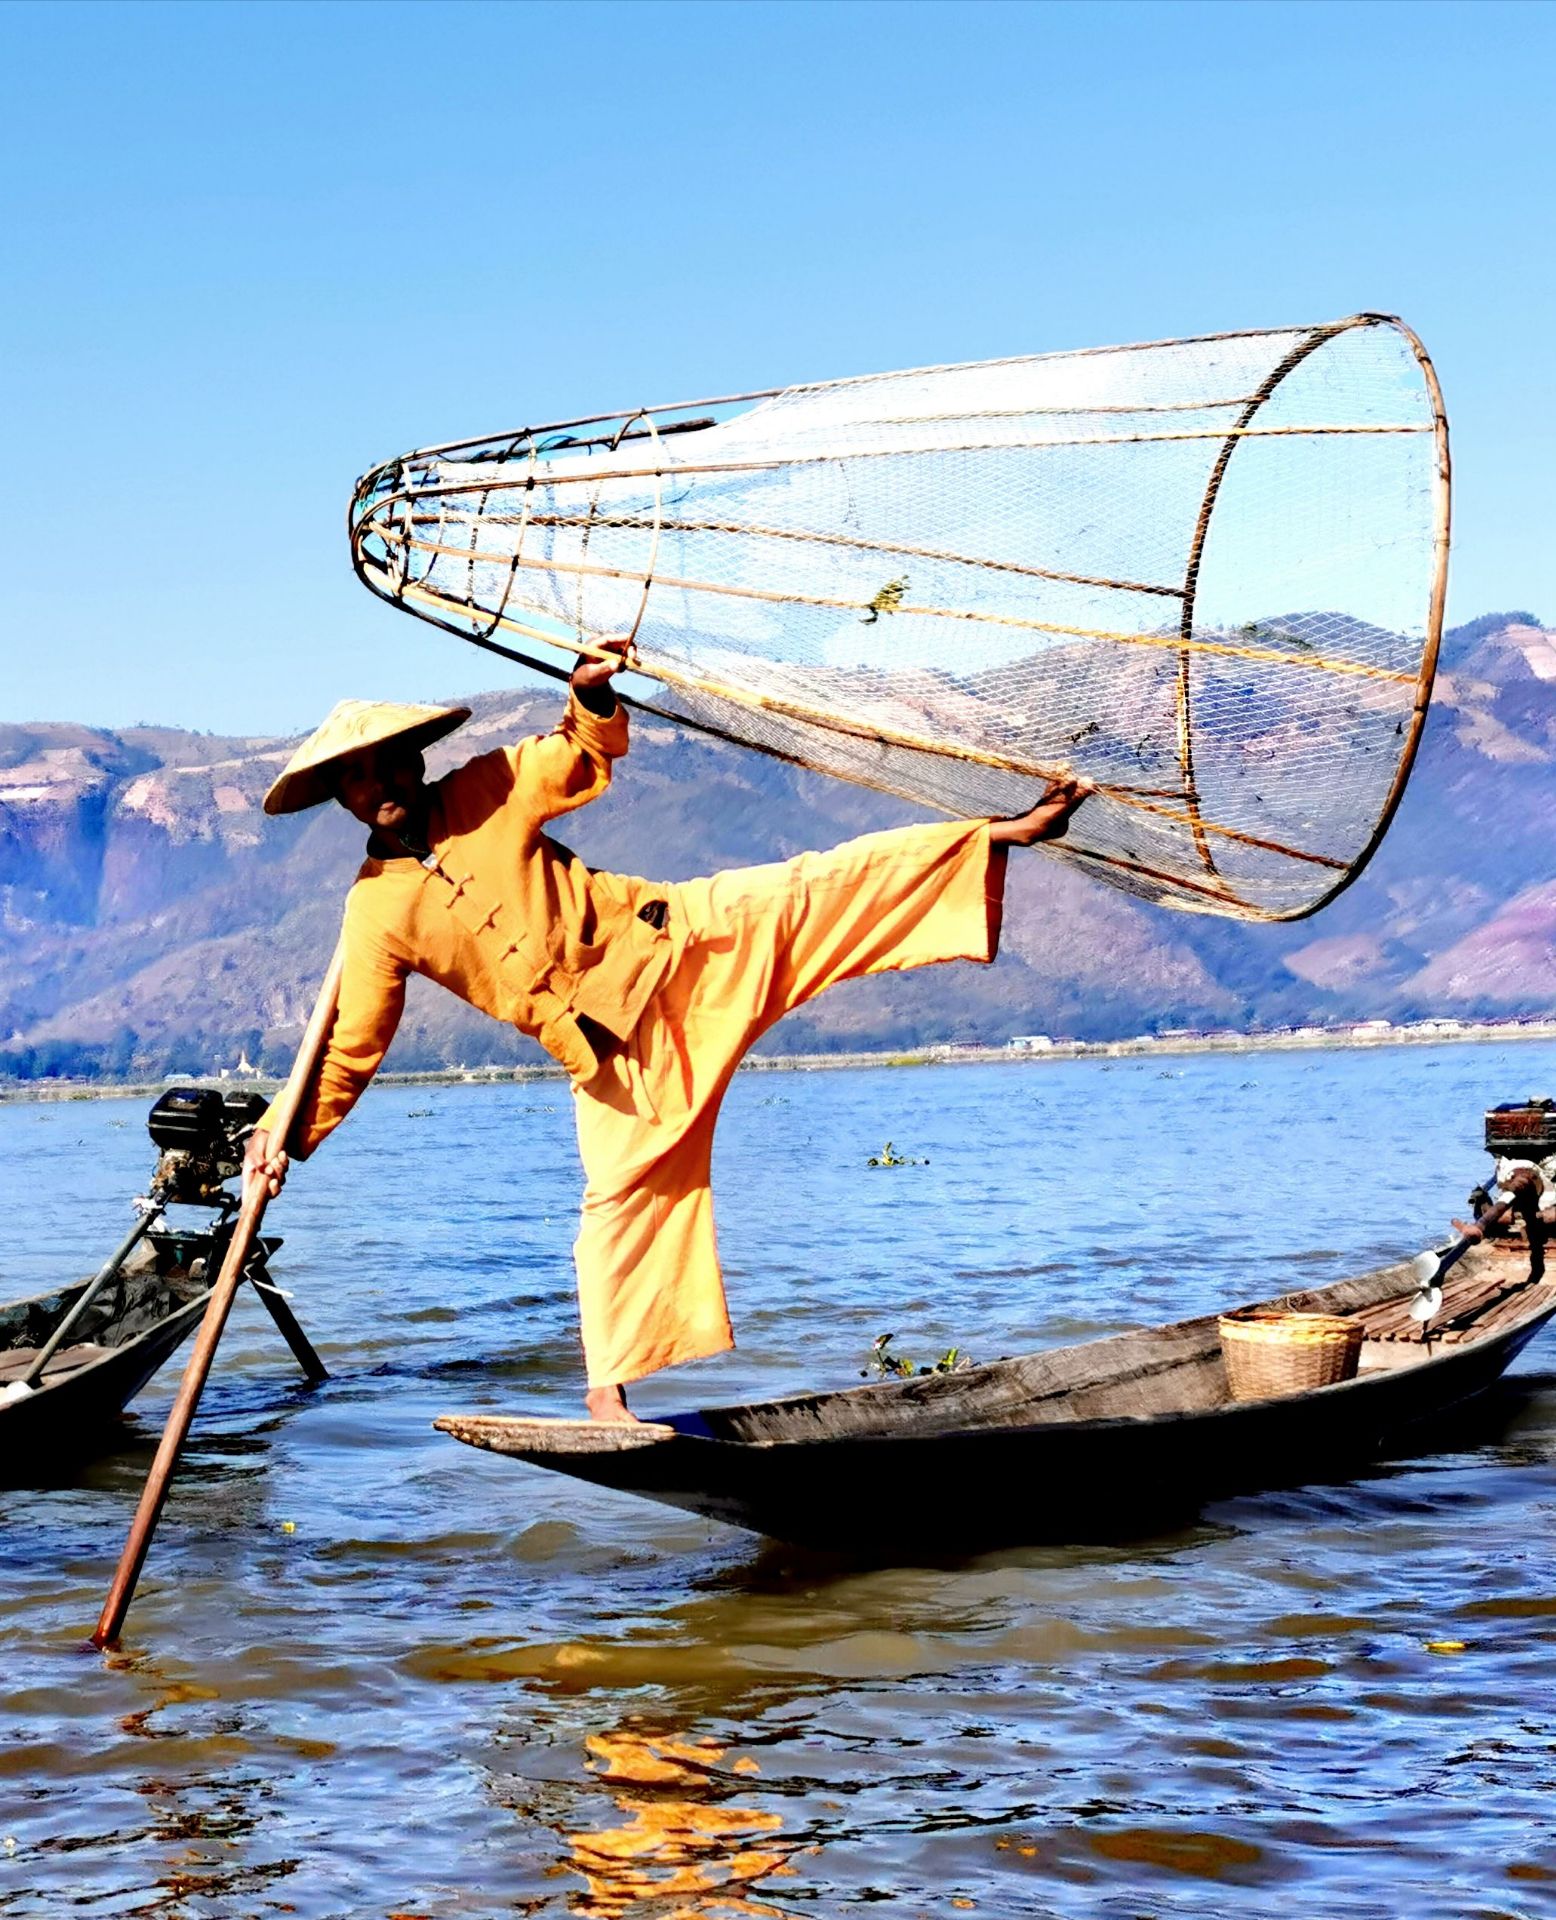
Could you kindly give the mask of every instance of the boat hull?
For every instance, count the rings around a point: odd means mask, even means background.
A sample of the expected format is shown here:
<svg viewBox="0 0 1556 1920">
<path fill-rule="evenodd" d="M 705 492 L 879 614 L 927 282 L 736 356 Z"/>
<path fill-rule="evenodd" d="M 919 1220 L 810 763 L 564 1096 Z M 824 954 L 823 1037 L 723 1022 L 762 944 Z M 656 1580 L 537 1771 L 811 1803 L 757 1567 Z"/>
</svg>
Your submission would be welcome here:
<svg viewBox="0 0 1556 1920">
<path fill-rule="evenodd" d="M 1341 1476 L 1375 1457 L 1430 1447 L 1432 1422 L 1484 1394 L 1556 1311 L 1556 1289 L 1515 1279 L 1498 1296 L 1494 1326 L 1457 1344 L 1374 1346 L 1368 1369 L 1349 1381 L 1289 1396 L 1251 1401 L 1230 1400 L 1213 1316 L 1000 1364 L 961 1390 L 956 1376 L 678 1416 L 666 1423 L 604 1430 L 582 1423 L 451 1415 L 436 1424 L 470 1444 L 776 1538 L 820 1548 L 913 1555 L 1030 1542 L 1128 1537 L 1231 1495 Z M 1400 1268 L 1282 1303 L 1376 1313 L 1399 1301 Z M 1464 1285 L 1496 1288 L 1488 1257 Z"/>
<path fill-rule="evenodd" d="M 203 1314 L 209 1294 L 202 1292 L 135 1338 L 111 1349 L 101 1358 L 0 1409 L 0 1478 L 10 1482 L 29 1477 L 64 1457 L 77 1457 L 101 1450 L 123 1409 L 138 1395 L 194 1329 Z"/>
<path fill-rule="evenodd" d="M 1482 1394 L 1499 1379 L 1528 1336 L 1457 1356 L 1428 1382 L 1401 1372 L 1297 1397 L 1174 1416 L 939 1434 L 844 1438 L 734 1451 L 719 1442 L 679 1433 L 660 1448 L 568 1458 L 531 1453 L 536 1463 L 778 1539 L 829 1549 L 874 1548 L 894 1542 L 933 1549 L 1120 1537 L 1197 1510 L 1209 1500 L 1340 1475 L 1384 1454 L 1408 1451 L 1431 1421 Z"/>
</svg>

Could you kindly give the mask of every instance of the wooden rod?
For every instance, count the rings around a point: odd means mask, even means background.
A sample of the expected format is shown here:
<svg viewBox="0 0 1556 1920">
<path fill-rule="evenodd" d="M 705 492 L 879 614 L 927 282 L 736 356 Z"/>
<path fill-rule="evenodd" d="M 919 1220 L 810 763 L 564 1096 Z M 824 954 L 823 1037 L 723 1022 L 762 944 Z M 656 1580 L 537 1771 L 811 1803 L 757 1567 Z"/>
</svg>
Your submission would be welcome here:
<svg viewBox="0 0 1556 1920">
<path fill-rule="evenodd" d="M 365 498 L 370 481 L 410 462 L 508 443 L 520 445 L 528 436 L 646 414 L 690 412 L 694 408 L 754 402 L 797 394 L 860 387 L 933 374 L 979 371 L 1047 362 L 1097 358 L 1240 340 L 1283 338 L 1316 331 L 1311 325 L 1236 329 L 1197 335 L 1005 356 L 974 363 L 942 363 L 882 373 L 836 377 L 830 380 L 798 383 L 788 388 L 760 390 L 643 407 L 630 406 L 496 434 L 420 448 L 373 470 L 358 485 L 358 498 Z M 1368 311 L 1326 325 L 1331 332 L 1382 325 L 1409 332 L 1395 315 Z"/>
<path fill-rule="evenodd" d="M 685 673 L 655 658 L 651 664 L 642 664 L 635 651 L 627 667 L 693 696 L 714 697 L 752 710 L 771 712 L 836 734 L 974 764 L 1045 781 L 1067 776 L 1071 769 L 1066 765 L 1029 763 L 954 742 L 920 737 L 899 729 L 858 722 L 800 702 L 783 700 Z M 500 625 L 553 649 L 620 664 L 619 656 L 593 641 L 574 635 L 551 634 L 505 615 Z M 474 623 L 477 615 L 469 607 L 421 586 L 406 585 L 397 596 L 415 600 Z M 472 639 L 480 639 L 451 624 L 450 629 Z"/>
<path fill-rule="evenodd" d="M 92 1641 L 99 1649 L 114 1644 L 129 1607 L 179 1457 L 214 1358 L 215 1351 L 248 1260 L 269 1196 L 265 1180 L 250 1179 L 227 1250 L 144 1488 Z M 279 1144 L 285 1142 L 318 1066 L 335 1014 L 344 955 L 344 944 L 338 945 L 277 1108 L 273 1133 Z"/>
<path fill-rule="evenodd" d="M 1235 658 L 1261 663 L 1415 685 L 1418 675 L 1347 659 L 1197 639 L 1184 640 L 1181 635 L 1102 629 L 1002 615 L 903 603 L 888 618 L 911 616 L 987 624 L 1022 631 Z M 388 549 L 463 560 L 497 568 L 513 567 L 578 579 L 599 578 L 638 582 L 645 577 L 640 570 L 485 552 L 435 543 L 369 526 L 361 537 L 377 537 Z M 767 603 L 863 613 L 870 611 L 870 602 L 839 597 L 776 592 L 664 574 L 656 582 L 664 588 Z M 452 601 L 427 586 L 407 582 L 390 593 L 390 598 L 420 597 L 459 610 L 474 624 L 485 625 L 491 616 L 476 603 Z M 534 634 L 554 645 L 588 652 L 586 642 Z M 670 678 L 660 668 L 644 666 L 642 670 L 661 678 Z M 500 623 L 531 634 L 521 623 L 505 619 Z M 732 698 L 750 700 L 748 695 L 728 694 Z"/>
<path fill-rule="evenodd" d="M 1100 852 L 1091 852 L 1065 841 L 1048 848 L 1059 858 L 1081 857 L 1164 882 L 1173 889 L 1201 895 L 1221 904 L 1232 916 L 1273 923 L 1304 917 L 1310 908 L 1285 913 L 1258 908 L 1231 893 L 1198 885 L 1171 874 Z M 426 592 L 414 596 L 459 616 L 459 622 L 430 612 L 423 616 L 431 623 L 498 656 L 564 683 L 569 677 L 568 669 L 469 631 L 470 610 Z M 672 720 L 710 737 L 755 746 L 770 757 L 814 772 L 818 763 L 769 742 L 753 743 L 695 715 L 656 705 L 618 690 L 618 697 L 629 707 Z M 1042 770 L 968 748 L 919 745 L 908 738 L 843 726 L 822 717 L 824 730 L 862 736 L 888 746 L 905 746 L 915 751 L 1036 777 Z M 946 801 L 928 801 L 917 789 L 871 768 L 854 768 L 844 777 L 881 792 L 955 816 L 957 808 Z M 554 650 L 583 653 L 590 658 L 615 658 L 590 644 L 547 634 L 506 619 L 501 624 Z M 1098 792 L 1128 802 L 1131 797 L 1169 798 L 1163 790 L 1099 785 Z M 373 585 L 354 548 L 354 563 L 365 584 Z M 742 696 L 742 704 L 752 704 L 748 696 Z"/>
<path fill-rule="evenodd" d="M 1069 764 L 1028 762 L 956 742 L 916 736 L 904 730 L 852 722 L 821 709 L 684 674 L 656 660 L 644 665 L 634 656 L 629 666 L 673 688 L 695 695 L 709 696 L 757 711 L 767 711 L 844 736 L 1045 781 L 1069 776 Z M 546 633 L 507 617 L 501 625 L 559 651 L 580 652 L 589 658 L 616 660 L 618 656 L 589 641 Z M 1278 853 L 1323 865 L 1343 866 L 1343 862 L 1254 838 L 1238 830 L 1202 820 L 1206 830 Z M 1161 799 L 1162 791 L 1097 782 L 1097 793 L 1152 814 L 1164 811 L 1147 804 L 1148 799 Z M 403 595 L 470 619 L 470 610 L 424 588 L 406 586 Z M 1159 644 L 1176 647 L 1178 639 L 1164 637 Z M 670 711 L 665 717 L 683 718 Z"/>
<path fill-rule="evenodd" d="M 1170 402 L 1113 403 L 965 408 L 952 406 L 942 411 L 916 414 L 894 413 L 877 415 L 870 424 L 895 426 L 930 424 L 950 419 L 970 421 L 1033 418 L 1158 416 L 1169 414 L 1213 412 L 1244 406 L 1247 396 L 1233 395 L 1228 397 Z"/>
<path fill-rule="evenodd" d="M 865 538 L 759 524 L 673 518 L 660 521 L 661 531 L 729 534 L 793 541 L 898 557 L 920 558 L 987 571 L 1121 592 L 1182 599 L 1182 587 L 1121 581 L 877 538 Z M 529 513 L 530 490 L 525 491 L 525 509 L 518 518 L 498 513 L 479 516 L 454 511 L 409 516 L 413 527 L 433 525 L 441 529 L 448 521 L 519 527 L 521 531 L 529 525 L 581 529 L 586 523 L 577 515 Z M 603 516 L 591 524 L 605 528 L 648 531 L 655 524 L 641 516 Z"/>
<path fill-rule="evenodd" d="M 1242 917 L 1262 921 L 1276 921 L 1284 916 L 1254 905 L 1236 893 L 1224 877 L 1217 873 L 1218 886 L 1194 882 L 1182 876 L 1138 862 L 1066 841 L 1054 842 L 1050 849 L 1056 856 L 1065 859 L 1079 859 L 1104 865 L 1160 882 L 1171 890 L 1202 897 L 1237 912 L 1229 917 Z"/>
<path fill-rule="evenodd" d="M 1318 424 L 1237 428 L 1225 427 L 1167 432 L 1082 436 L 1069 438 L 960 440 L 955 443 L 890 447 L 845 446 L 745 460 L 688 461 L 672 458 L 666 470 L 679 479 L 715 474 L 771 471 L 818 464 L 833 465 L 854 460 L 935 456 L 956 453 L 1005 452 L 1142 444 L 1220 441 L 1231 435 L 1244 438 L 1363 436 L 1432 434 L 1436 429 L 1431 421 L 1418 423 Z M 542 485 L 557 487 L 655 478 L 656 469 L 636 466 L 600 467 L 578 461 L 570 472 L 546 472 Z M 413 493 L 395 492 L 374 503 L 372 511 L 401 498 L 429 498 L 445 492 L 466 493 L 501 487 L 504 482 L 487 479 L 448 481 L 416 487 Z"/>
<path fill-rule="evenodd" d="M 1192 826 L 1199 832 L 1216 835 L 1239 844 L 1274 853 L 1295 860 L 1342 871 L 1347 870 L 1349 863 L 1344 860 L 1300 849 L 1207 819 L 1200 813 L 1197 802 L 1191 812 L 1155 803 L 1136 794 L 1115 795 L 1125 804 L 1174 822 Z M 1099 786 L 1099 792 L 1109 791 Z"/>
<path fill-rule="evenodd" d="M 1450 547 L 1452 483 L 1448 420 L 1438 375 L 1421 339 L 1402 321 L 1390 316 L 1377 316 L 1403 334 L 1419 365 L 1434 416 L 1436 466 L 1434 500 L 1434 561 L 1427 616 L 1427 639 L 1421 663 L 1412 715 L 1390 789 L 1369 840 L 1340 881 L 1305 911 L 1315 914 L 1355 880 L 1372 858 L 1392 821 L 1412 769 L 1426 719 L 1435 678 L 1443 626 Z"/>
</svg>

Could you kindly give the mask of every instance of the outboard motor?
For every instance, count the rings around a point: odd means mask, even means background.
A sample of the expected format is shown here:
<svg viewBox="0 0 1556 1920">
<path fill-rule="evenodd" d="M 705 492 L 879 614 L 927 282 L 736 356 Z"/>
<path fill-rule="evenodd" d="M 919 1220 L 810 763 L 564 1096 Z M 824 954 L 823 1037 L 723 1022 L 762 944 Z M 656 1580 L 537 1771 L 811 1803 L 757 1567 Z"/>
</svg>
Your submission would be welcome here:
<svg viewBox="0 0 1556 1920">
<path fill-rule="evenodd" d="M 147 1121 L 150 1137 L 160 1153 L 150 1193 L 163 1204 L 191 1204 L 218 1207 L 225 1213 L 239 1204 L 225 1184 L 241 1172 L 246 1143 L 268 1103 L 260 1093 L 235 1089 L 226 1093 L 211 1087 L 171 1087 L 155 1102 Z"/>
<path fill-rule="evenodd" d="M 225 1184 L 241 1173 L 246 1142 L 267 1103 L 256 1091 L 174 1086 L 159 1096 L 148 1117 L 148 1131 L 160 1155 L 146 1196 L 135 1199 L 136 1221 L 109 1259 L 80 1293 L 32 1358 L 26 1371 L 0 1389 L 0 1409 L 30 1398 L 44 1380 L 48 1366 L 111 1283 L 117 1281 L 122 1307 L 130 1257 L 144 1237 L 152 1245 L 156 1271 L 169 1281 L 207 1282 L 227 1246 L 240 1200 Z M 246 1273 L 312 1378 L 324 1378 L 324 1369 L 267 1277 L 264 1263 L 281 1243 L 277 1237 L 258 1240 Z M 191 1204 L 216 1210 L 216 1218 L 190 1232 L 167 1224 L 168 1207 Z"/>
</svg>

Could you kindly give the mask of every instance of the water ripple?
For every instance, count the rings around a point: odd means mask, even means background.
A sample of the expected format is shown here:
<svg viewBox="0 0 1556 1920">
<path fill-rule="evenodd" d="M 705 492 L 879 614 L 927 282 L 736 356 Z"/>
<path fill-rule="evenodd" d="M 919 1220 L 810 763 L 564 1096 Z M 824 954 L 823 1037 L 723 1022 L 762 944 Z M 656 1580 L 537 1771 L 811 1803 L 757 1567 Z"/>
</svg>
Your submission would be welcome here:
<svg viewBox="0 0 1556 1920">
<path fill-rule="evenodd" d="M 0 1915 L 157 1914 L 188 1920 L 577 1913 L 612 1920 L 839 1913 L 881 1903 L 903 1914 L 1356 1920 L 1556 1916 L 1556 1580 L 1556 1378 L 1537 1351 L 1474 1416 L 1441 1424 L 1431 1452 L 1342 1480 L 1216 1504 L 1153 1540 L 938 1555 L 928 1511 L 909 1567 L 792 1549 L 456 1448 L 430 1428 L 452 1406 L 572 1412 L 580 1385 L 568 1281 L 577 1174 L 567 1103 L 545 1088 L 467 1087 L 376 1095 L 287 1192 L 280 1270 L 333 1378 L 306 1388 L 252 1300 L 235 1313 L 119 1655 L 84 1648 L 173 1387 L 163 1379 L 137 1405 L 117 1454 L 1 1492 Z M 1433 1239 L 1479 1173 L 1478 1110 L 1551 1081 L 1556 1049 L 1487 1047 L 1367 1054 L 1111 1063 L 741 1078 L 732 1089 L 715 1172 L 740 1351 L 641 1390 L 643 1410 L 853 1382 L 877 1332 L 924 1357 L 956 1344 L 987 1358 L 1319 1283 Z M 30 1226 L 0 1249 L 10 1294 L 34 1291 L 96 1265 L 149 1166 L 138 1106 L 0 1107 L 0 1195 Z M 886 1137 L 930 1164 L 889 1175 L 864 1169 Z M 417 1170 L 384 1193 L 383 1164 Z"/>
</svg>

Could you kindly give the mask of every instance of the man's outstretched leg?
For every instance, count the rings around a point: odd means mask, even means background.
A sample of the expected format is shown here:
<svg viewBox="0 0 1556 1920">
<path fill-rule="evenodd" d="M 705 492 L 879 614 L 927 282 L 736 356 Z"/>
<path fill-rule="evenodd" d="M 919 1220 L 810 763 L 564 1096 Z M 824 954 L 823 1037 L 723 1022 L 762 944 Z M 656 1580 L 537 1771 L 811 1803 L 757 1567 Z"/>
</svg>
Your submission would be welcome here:
<svg viewBox="0 0 1556 1920">
<path fill-rule="evenodd" d="M 1050 783 L 1033 809 L 1009 819 L 911 827 L 863 836 L 824 853 L 806 854 L 784 864 L 715 876 L 711 881 L 685 883 L 689 900 L 705 890 L 713 914 L 726 923 L 751 925 L 743 943 L 751 958 L 731 983 L 751 1013 L 747 1044 L 783 1016 L 843 980 L 962 959 L 989 964 L 998 948 L 1008 850 L 1062 837 L 1075 812 L 1093 790 L 1087 783 L 1068 777 Z"/>
</svg>

